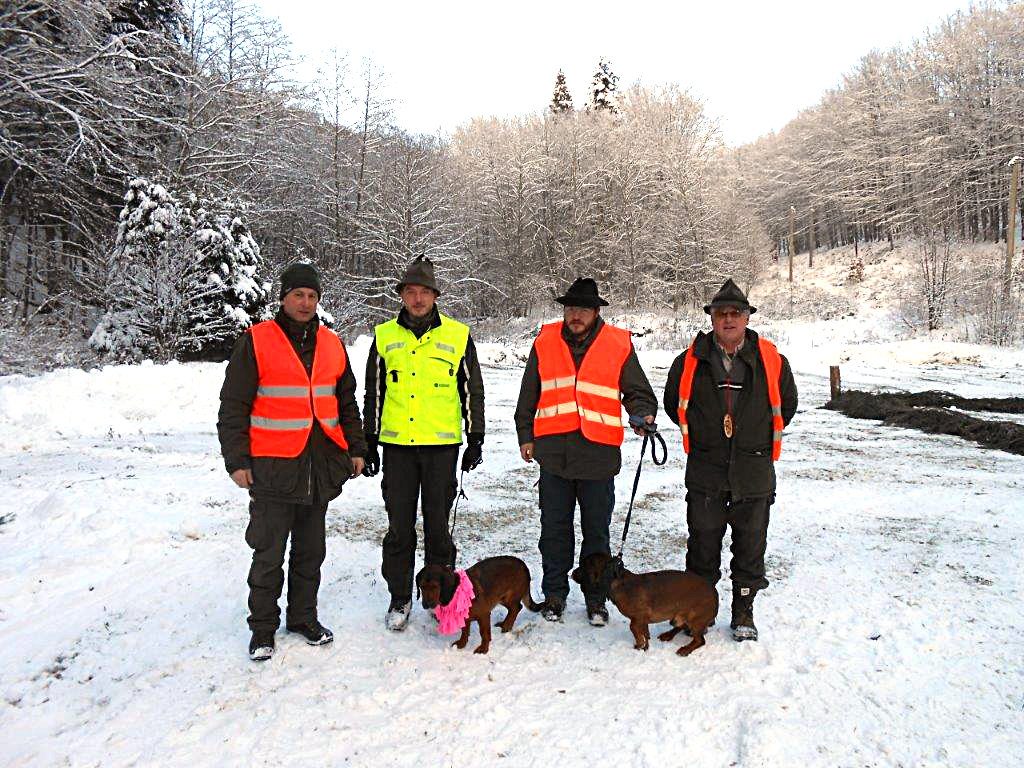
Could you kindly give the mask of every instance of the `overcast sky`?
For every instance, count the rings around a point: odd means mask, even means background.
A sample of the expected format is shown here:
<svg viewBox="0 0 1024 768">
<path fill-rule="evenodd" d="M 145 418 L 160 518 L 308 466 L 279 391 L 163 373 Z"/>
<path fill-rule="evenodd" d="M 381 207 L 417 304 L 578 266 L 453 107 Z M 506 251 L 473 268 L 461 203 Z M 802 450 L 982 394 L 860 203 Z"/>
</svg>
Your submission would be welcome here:
<svg viewBox="0 0 1024 768">
<path fill-rule="evenodd" d="M 256 0 L 268 16 L 279 19 L 298 53 L 311 61 L 332 47 L 347 53 L 356 70 L 361 57 L 370 56 L 387 74 L 399 124 L 412 132 L 448 132 L 474 116 L 507 116 L 541 111 L 549 101 L 558 69 L 564 69 L 576 106 L 581 106 L 599 57 L 608 57 L 622 87 L 638 81 L 647 84 L 678 83 L 704 102 L 708 114 L 718 120 L 727 143 L 740 144 L 781 127 L 801 109 L 812 105 L 869 51 L 908 43 L 956 11 L 968 8 L 966 0 L 850 0 L 693 2 L 571 2 L 523 0 L 516 2 L 339 2 L 335 0 Z"/>
</svg>

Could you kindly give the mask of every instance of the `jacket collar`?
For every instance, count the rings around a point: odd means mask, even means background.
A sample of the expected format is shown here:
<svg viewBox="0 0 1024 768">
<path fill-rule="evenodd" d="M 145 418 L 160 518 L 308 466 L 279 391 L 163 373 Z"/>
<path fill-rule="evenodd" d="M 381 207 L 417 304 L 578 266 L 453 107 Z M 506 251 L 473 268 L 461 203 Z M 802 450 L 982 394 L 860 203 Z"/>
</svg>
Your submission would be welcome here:
<svg viewBox="0 0 1024 768">
<path fill-rule="evenodd" d="M 400 326 L 409 330 L 415 334 L 420 335 L 428 330 L 435 329 L 441 325 L 441 317 L 436 303 L 425 322 L 415 323 L 403 305 L 398 315 L 397 321 Z"/>
<path fill-rule="evenodd" d="M 300 343 L 309 338 L 316 335 L 319 327 L 319 317 L 315 315 L 311 320 L 306 323 L 301 323 L 294 320 L 285 313 L 283 309 L 279 309 L 275 317 L 275 321 L 282 329 L 290 340 L 296 343 Z"/>
<path fill-rule="evenodd" d="M 562 338 L 571 349 L 580 349 L 584 350 L 588 349 L 604 324 L 604 320 L 599 314 L 594 325 L 588 333 L 579 339 L 573 334 L 563 322 L 561 333 Z"/>
<path fill-rule="evenodd" d="M 696 337 L 694 347 L 694 355 L 701 360 L 710 360 L 712 354 L 717 354 L 713 331 L 709 332 L 700 331 Z M 758 343 L 758 334 L 747 327 L 745 334 L 745 341 L 742 347 L 738 352 L 738 356 L 748 364 L 752 366 L 757 355 Z"/>
</svg>

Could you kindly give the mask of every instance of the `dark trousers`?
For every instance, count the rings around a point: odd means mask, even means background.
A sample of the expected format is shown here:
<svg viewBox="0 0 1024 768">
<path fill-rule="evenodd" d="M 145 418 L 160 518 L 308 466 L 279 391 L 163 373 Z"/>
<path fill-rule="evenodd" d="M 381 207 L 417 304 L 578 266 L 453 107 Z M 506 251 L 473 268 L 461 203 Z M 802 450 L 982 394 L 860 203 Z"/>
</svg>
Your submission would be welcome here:
<svg viewBox="0 0 1024 768">
<path fill-rule="evenodd" d="M 325 519 L 327 504 L 307 505 L 252 499 L 250 503 L 250 520 L 244 537 L 254 552 L 248 578 L 249 592 L 248 604 L 250 613 L 248 621 L 251 630 L 275 631 L 279 625 L 280 612 L 278 604 L 284 581 L 283 565 L 286 545 L 291 536 L 291 546 L 289 558 L 286 624 L 293 625 L 306 623 L 317 619 L 317 597 L 320 581 L 320 570 L 325 558 Z"/>
<path fill-rule="evenodd" d="M 389 527 L 382 544 L 382 572 L 392 598 L 403 600 L 411 599 L 417 542 L 416 521 L 418 502 L 422 503 L 425 548 L 424 559 L 426 564 L 454 564 L 455 550 L 448 527 L 449 513 L 457 491 L 456 466 L 459 450 L 458 445 L 412 447 L 383 444 L 382 493 L 388 516 Z"/>
<path fill-rule="evenodd" d="M 769 511 L 773 497 L 760 497 L 733 501 L 728 494 L 704 494 L 690 490 L 686 496 L 687 508 L 688 539 L 685 568 L 708 580 L 714 586 L 721 578 L 721 548 L 727 524 L 731 529 L 731 579 L 735 587 L 748 587 L 755 592 L 768 586 L 765 576 L 765 557 Z"/>
<path fill-rule="evenodd" d="M 542 587 L 545 597 L 559 597 L 565 600 L 569 591 L 568 575 L 573 566 L 575 547 L 574 525 L 575 507 L 579 504 L 583 540 L 580 553 L 580 561 L 587 555 L 600 552 L 610 554 L 609 529 L 614 503 L 614 477 L 600 480 L 570 480 L 540 469 L 539 498 L 541 510 L 541 536 L 539 542 L 543 572 Z"/>
</svg>

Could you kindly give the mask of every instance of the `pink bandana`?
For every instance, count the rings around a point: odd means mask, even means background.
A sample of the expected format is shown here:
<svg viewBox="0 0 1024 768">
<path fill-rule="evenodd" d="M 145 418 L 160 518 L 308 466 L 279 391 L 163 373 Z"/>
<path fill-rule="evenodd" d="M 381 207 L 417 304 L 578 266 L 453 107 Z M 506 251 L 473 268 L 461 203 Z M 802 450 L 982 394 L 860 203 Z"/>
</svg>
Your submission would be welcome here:
<svg viewBox="0 0 1024 768">
<path fill-rule="evenodd" d="M 465 625 L 475 593 L 472 583 L 465 570 L 458 570 L 459 584 L 450 602 L 446 605 L 438 604 L 435 608 L 435 614 L 439 621 L 438 628 L 440 633 L 446 635 L 453 634 L 462 630 Z"/>
</svg>

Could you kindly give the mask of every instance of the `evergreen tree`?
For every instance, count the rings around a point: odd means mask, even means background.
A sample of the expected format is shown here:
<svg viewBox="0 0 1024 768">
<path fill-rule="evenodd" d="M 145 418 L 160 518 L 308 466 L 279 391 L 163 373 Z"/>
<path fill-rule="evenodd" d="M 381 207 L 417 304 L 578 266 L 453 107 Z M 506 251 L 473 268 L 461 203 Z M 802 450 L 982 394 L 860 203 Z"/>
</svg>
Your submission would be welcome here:
<svg viewBox="0 0 1024 768">
<path fill-rule="evenodd" d="M 219 201 L 207 206 L 191 194 L 184 205 L 163 186 L 138 177 L 129 183 L 120 217 L 115 244 L 109 256 L 107 310 L 90 339 L 91 347 L 118 360 L 161 359 L 225 359 L 236 336 L 265 314 L 270 296 L 270 285 L 259 281 L 260 250 L 241 220 L 237 206 Z"/>
<path fill-rule="evenodd" d="M 590 88 L 590 97 L 587 107 L 587 111 L 599 112 L 606 111 L 616 114 L 618 113 L 617 96 L 617 88 L 618 76 L 612 72 L 610 62 L 603 57 L 599 61 L 598 67 L 593 76 Z"/>
<path fill-rule="evenodd" d="M 563 71 L 559 70 L 556 80 L 552 100 L 549 109 L 553 114 L 558 115 L 565 113 L 569 113 L 573 111 L 572 97 L 567 86 L 565 77 Z"/>
<path fill-rule="evenodd" d="M 150 32 L 162 35 L 172 41 L 185 42 L 189 33 L 189 23 L 180 0 L 120 0 L 111 11 L 110 31 L 114 34 L 122 35 L 137 31 Z"/>
</svg>

